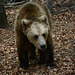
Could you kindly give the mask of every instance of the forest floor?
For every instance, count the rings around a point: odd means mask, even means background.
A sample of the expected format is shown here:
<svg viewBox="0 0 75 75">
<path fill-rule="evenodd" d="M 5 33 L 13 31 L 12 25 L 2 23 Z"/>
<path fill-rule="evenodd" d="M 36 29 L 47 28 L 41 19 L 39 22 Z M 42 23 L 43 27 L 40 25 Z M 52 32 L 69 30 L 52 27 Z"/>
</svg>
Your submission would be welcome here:
<svg viewBox="0 0 75 75">
<path fill-rule="evenodd" d="M 48 66 L 48 67 L 45 65 L 41 65 L 35 64 L 34 66 L 33 62 L 27 70 L 25 70 L 19 67 L 19 63 L 18 59 L 16 46 L 15 41 L 14 30 L 14 26 L 15 16 L 17 13 L 18 8 L 14 7 L 16 8 L 10 8 L 6 9 L 6 11 L 8 22 L 10 26 L 10 28 L 8 28 L 4 29 L 0 28 L 0 75 L 75 75 L 75 13 L 74 11 L 70 11 L 55 15 L 52 16 L 53 24 L 53 35 L 54 51 L 54 56 L 55 62 L 57 65 L 56 69 L 55 67 L 52 67 Z"/>
</svg>

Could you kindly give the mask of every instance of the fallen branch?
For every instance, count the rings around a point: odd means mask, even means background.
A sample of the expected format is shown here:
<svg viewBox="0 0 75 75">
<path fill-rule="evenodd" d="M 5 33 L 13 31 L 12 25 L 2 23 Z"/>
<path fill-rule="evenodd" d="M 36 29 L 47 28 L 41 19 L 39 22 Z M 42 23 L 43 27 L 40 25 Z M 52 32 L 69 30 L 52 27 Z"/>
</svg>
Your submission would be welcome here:
<svg viewBox="0 0 75 75">
<path fill-rule="evenodd" d="M 70 10 L 74 10 L 75 12 L 75 6 L 71 6 L 73 7 L 70 7 L 64 10 L 52 13 L 52 15 L 55 15 L 61 13 L 66 12 Z"/>
<path fill-rule="evenodd" d="M 20 1 L 22 2 L 18 2 L 14 3 L 15 2 L 6 4 L 4 5 L 7 6 L 11 7 L 16 5 L 20 5 L 24 3 L 26 3 L 26 1 Z"/>
<path fill-rule="evenodd" d="M 66 7 L 75 6 L 75 4 L 73 3 L 68 3 L 70 4 L 66 3 L 60 4 L 60 3 L 52 6 L 55 8 L 56 7 Z"/>
</svg>

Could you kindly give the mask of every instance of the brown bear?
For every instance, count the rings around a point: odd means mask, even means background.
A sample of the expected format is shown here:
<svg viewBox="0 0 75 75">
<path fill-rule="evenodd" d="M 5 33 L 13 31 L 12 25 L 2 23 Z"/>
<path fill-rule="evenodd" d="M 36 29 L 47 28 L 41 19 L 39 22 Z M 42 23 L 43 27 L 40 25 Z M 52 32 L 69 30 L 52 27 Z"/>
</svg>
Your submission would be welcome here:
<svg viewBox="0 0 75 75">
<path fill-rule="evenodd" d="M 46 64 L 52 66 L 54 63 L 53 48 L 52 35 L 52 31 L 51 16 L 49 11 L 47 7 L 47 6 L 44 5 L 39 3 L 33 2 L 28 2 L 23 5 L 22 6 L 19 10 L 16 16 L 15 23 L 15 31 L 16 43 L 18 54 L 19 59 L 20 63 L 20 66 L 23 68 L 28 68 L 29 64 L 29 58 L 31 58 L 33 60 L 35 58 L 36 54 L 35 52 L 36 48 L 38 49 L 39 57 L 39 63 L 42 64 Z"/>
</svg>

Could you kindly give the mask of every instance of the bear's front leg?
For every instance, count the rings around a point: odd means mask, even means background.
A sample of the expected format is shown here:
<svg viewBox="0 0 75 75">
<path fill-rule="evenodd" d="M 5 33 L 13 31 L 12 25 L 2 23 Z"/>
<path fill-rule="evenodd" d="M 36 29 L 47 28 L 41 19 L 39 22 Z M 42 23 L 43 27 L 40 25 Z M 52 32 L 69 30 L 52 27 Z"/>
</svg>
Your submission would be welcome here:
<svg viewBox="0 0 75 75">
<path fill-rule="evenodd" d="M 45 63 L 50 66 L 54 66 L 54 58 L 53 49 L 53 45 L 48 43 L 47 44 L 47 48 L 45 54 L 46 52 Z"/>
<path fill-rule="evenodd" d="M 47 42 L 47 48 L 45 54 L 46 52 L 45 62 L 47 65 L 48 66 L 57 67 L 57 66 L 54 62 L 54 56 L 53 49 L 54 51 L 53 47 L 53 43 Z"/>
<path fill-rule="evenodd" d="M 29 59 L 32 60 L 36 59 L 36 55 L 35 48 L 33 44 L 31 44 L 31 47 L 29 48 L 31 48 L 29 52 Z"/>
<path fill-rule="evenodd" d="M 27 69 L 29 67 L 28 56 L 28 52 L 27 47 L 22 44 L 24 43 L 17 42 L 17 50 L 20 63 L 20 67 L 25 68 L 23 69 Z"/>
<path fill-rule="evenodd" d="M 29 66 L 28 53 L 31 48 L 30 47 L 30 43 L 25 35 L 21 33 L 21 34 L 16 36 L 16 43 L 18 55 L 20 63 L 20 66 L 25 69 L 27 69 Z"/>
<path fill-rule="evenodd" d="M 39 60 L 38 64 L 45 64 L 45 60 L 46 56 L 45 51 L 42 51 L 40 50 L 38 51 L 40 56 L 39 55 Z"/>
<path fill-rule="evenodd" d="M 19 55 L 20 67 L 25 68 L 23 69 L 27 69 L 29 67 L 28 56 L 28 51 L 21 51 L 20 50 Z"/>
</svg>

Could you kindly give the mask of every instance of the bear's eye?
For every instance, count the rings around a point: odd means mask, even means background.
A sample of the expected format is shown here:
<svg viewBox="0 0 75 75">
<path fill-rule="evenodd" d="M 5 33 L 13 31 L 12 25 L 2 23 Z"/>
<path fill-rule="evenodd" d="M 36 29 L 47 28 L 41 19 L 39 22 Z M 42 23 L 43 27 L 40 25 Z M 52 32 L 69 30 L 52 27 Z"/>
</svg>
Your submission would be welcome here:
<svg viewBox="0 0 75 75">
<path fill-rule="evenodd" d="M 46 38 L 46 34 L 42 34 L 43 37 Z"/>
<path fill-rule="evenodd" d="M 35 39 L 37 40 L 38 39 L 38 35 L 35 35 L 34 38 Z"/>
</svg>

